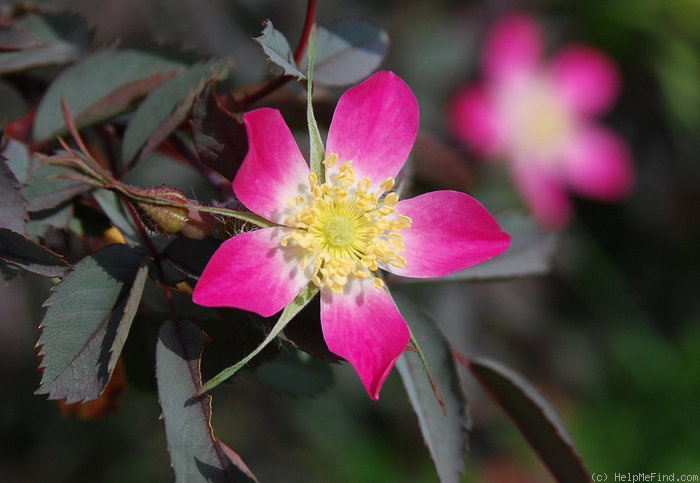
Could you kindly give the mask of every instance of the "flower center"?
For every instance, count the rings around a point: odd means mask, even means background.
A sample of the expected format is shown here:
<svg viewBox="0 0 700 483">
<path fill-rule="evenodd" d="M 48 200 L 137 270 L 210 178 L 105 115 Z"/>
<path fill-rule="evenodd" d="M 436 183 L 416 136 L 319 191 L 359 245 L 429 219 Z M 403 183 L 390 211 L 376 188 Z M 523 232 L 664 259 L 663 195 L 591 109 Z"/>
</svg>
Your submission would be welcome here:
<svg viewBox="0 0 700 483">
<path fill-rule="evenodd" d="M 553 85 L 546 79 L 535 78 L 521 84 L 514 88 L 503 100 L 514 135 L 513 142 L 513 149 L 521 157 L 536 158 L 542 160 L 557 160 L 570 141 L 574 126 L 574 119 L 568 107 L 557 95 Z"/>
<path fill-rule="evenodd" d="M 339 248 L 346 247 L 352 243 L 355 237 L 355 230 L 352 221 L 342 215 L 335 215 L 328 219 L 324 227 L 325 236 L 329 244 Z"/>
<path fill-rule="evenodd" d="M 398 201 L 397 193 L 388 191 L 395 185 L 393 178 L 387 178 L 379 187 L 387 193 L 380 199 L 377 192 L 370 190 L 371 182 L 367 176 L 356 182 L 351 160 L 338 166 L 338 171 L 327 183 L 319 184 L 316 173 L 309 174 L 309 193 L 290 200 L 289 204 L 293 212 L 283 223 L 292 229 L 281 241 L 281 246 L 294 248 L 299 257 L 302 269 L 311 271 L 311 281 L 319 287 L 328 286 L 334 293 L 342 294 L 344 285 L 352 278 L 372 278 L 376 287 L 383 288 L 383 282 L 376 274 L 380 264 L 404 267 L 408 261 L 398 254 L 404 251 L 401 230 L 411 226 L 410 218 L 395 213 L 395 206 Z M 338 162 L 338 155 L 330 154 L 324 162 L 327 169 L 332 167 Z"/>
</svg>

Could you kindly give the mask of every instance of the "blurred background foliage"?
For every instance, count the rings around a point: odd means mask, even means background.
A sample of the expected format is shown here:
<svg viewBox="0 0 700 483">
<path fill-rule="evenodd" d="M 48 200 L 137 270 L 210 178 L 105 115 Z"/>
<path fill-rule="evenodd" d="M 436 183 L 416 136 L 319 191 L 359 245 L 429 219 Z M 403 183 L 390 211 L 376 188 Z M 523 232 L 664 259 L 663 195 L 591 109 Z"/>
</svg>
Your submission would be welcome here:
<svg viewBox="0 0 700 483">
<path fill-rule="evenodd" d="M 461 189 L 474 193 L 496 216 L 518 203 L 499 168 L 477 165 L 471 154 L 447 135 L 444 109 L 457 88 L 478 74 L 478 57 L 484 33 L 501 12 L 514 7 L 533 13 L 544 24 L 553 46 L 573 40 L 594 44 L 616 60 L 623 75 L 622 97 L 606 120 L 630 142 L 637 169 L 636 189 L 627 201 L 613 205 L 577 199 L 575 221 L 559 234 L 552 273 L 541 277 L 492 284 L 431 284 L 395 288 L 414 297 L 432 313 L 459 350 L 470 356 L 490 356 L 512 366 L 540 388 L 559 408 L 591 472 L 659 472 L 700 475 L 700 307 L 700 30 L 700 4 L 697 0 L 485 1 L 358 1 L 350 2 L 319 2 L 318 22 L 349 16 L 364 17 L 387 30 L 392 43 L 383 67 L 401 74 L 420 100 L 422 132 L 439 143 L 416 146 L 418 181 L 430 185 L 461 183 Z M 237 451 L 262 481 L 436 481 L 435 472 L 397 375 L 392 373 L 377 404 L 369 400 L 348 366 L 333 367 L 337 383 L 323 395 L 310 400 L 281 394 L 244 377 L 216 391 L 213 422 L 218 436 Z M 0 288 L 0 481 L 172 481 L 157 400 L 154 394 L 129 386 L 120 412 L 103 420 L 87 422 L 63 417 L 57 405 L 32 394 L 38 384 L 34 346 L 47 288 L 45 281 L 29 276 Z M 183 45 L 219 56 L 234 56 L 240 63 L 233 76 L 238 85 L 261 82 L 272 70 L 252 40 L 266 17 L 294 43 L 300 33 L 305 9 L 304 0 L 199 1 L 195 0 L 55 0 L 45 6 L 81 13 L 95 28 L 98 41 L 108 45 L 119 39 L 183 41 Z M 545 481 L 549 477 L 514 427 L 464 372 L 473 425 L 465 481 Z M 439 147 L 458 153 L 460 179 L 419 175 Z"/>
</svg>

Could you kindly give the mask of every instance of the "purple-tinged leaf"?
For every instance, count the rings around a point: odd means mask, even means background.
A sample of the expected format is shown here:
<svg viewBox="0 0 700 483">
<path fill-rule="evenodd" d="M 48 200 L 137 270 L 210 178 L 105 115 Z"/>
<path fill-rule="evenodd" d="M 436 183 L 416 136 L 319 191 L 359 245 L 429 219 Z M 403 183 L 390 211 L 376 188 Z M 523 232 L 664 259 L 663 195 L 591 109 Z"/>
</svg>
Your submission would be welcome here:
<svg viewBox="0 0 700 483">
<path fill-rule="evenodd" d="M 221 174 L 230 181 L 232 181 L 248 150 L 247 137 L 245 127 L 234 114 L 224 108 L 219 102 L 212 83 L 210 83 L 195 100 L 192 109 L 192 133 L 194 145 L 201 161 L 207 166 Z"/>
<path fill-rule="evenodd" d="M 139 106 L 129 123 L 125 132 L 122 148 L 122 163 L 126 165 L 138 161 L 155 148 L 164 140 L 186 119 L 196 95 L 200 93 L 210 79 L 219 80 L 228 75 L 234 66 L 234 62 L 228 59 L 194 65 L 183 72 L 178 73 L 170 79 L 152 91 Z"/>
<path fill-rule="evenodd" d="M 0 52 L 17 51 L 40 46 L 41 44 L 36 37 L 24 29 L 15 24 L 0 24 Z"/>
<path fill-rule="evenodd" d="M 33 134 L 35 141 L 46 141 L 65 131 L 66 127 L 61 109 L 61 100 L 65 99 L 78 127 L 107 119 L 126 110 L 145 95 L 166 80 L 176 71 L 186 67 L 185 63 L 171 58 L 167 58 L 152 52 L 133 49 L 116 50 L 107 49 L 86 57 L 80 62 L 64 70 L 49 87 L 39 105 L 36 115 Z"/>
<path fill-rule="evenodd" d="M 442 405 L 438 400 L 420 359 L 416 353 L 405 352 L 397 362 L 396 366 L 415 412 L 426 444 L 430 452 L 441 482 L 460 482 L 460 475 L 465 471 L 465 460 L 468 447 L 468 432 L 470 424 L 467 413 L 467 402 L 450 345 L 437 325 L 414 305 L 409 298 L 397 293 L 393 293 L 394 300 L 405 318 L 427 361 L 429 370 L 436 384 L 442 399 Z"/>
<path fill-rule="evenodd" d="M 6 163 L 5 150 L 0 156 L 0 190 L 3 200 L 0 206 L 0 228 L 5 228 L 20 234 L 26 234 L 27 212 L 27 202 L 22 193 L 22 186 Z"/>
<path fill-rule="evenodd" d="M 71 171 L 60 167 L 43 164 L 31 174 L 29 180 L 24 188 L 24 195 L 28 202 L 27 210 L 31 212 L 36 212 L 55 208 L 92 188 L 92 186 L 67 178 L 60 176 L 72 173 Z"/>
<path fill-rule="evenodd" d="M 0 52 L 0 74 L 6 74 L 44 66 L 57 65 L 73 62 L 81 58 L 87 51 L 92 39 L 92 33 L 89 27 L 82 18 L 68 13 L 40 13 L 27 15 L 20 18 L 13 27 L 15 31 L 13 35 L 17 47 L 22 47 L 16 51 Z"/>
<path fill-rule="evenodd" d="M 260 44 L 264 52 L 272 63 L 282 67 L 285 75 L 295 77 L 299 80 L 306 79 L 306 75 L 298 68 L 294 59 L 294 55 L 288 42 L 284 35 L 279 31 L 274 28 L 271 21 L 267 20 L 264 24 L 264 28 L 260 36 L 254 38 L 253 40 Z"/>
<path fill-rule="evenodd" d="M 364 20 L 356 18 L 347 18 L 333 21 L 321 26 L 317 29 L 316 52 L 316 58 L 314 62 L 314 82 L 320 84 L 331 86 L 342 86 L 357 83 L 370 75 L 380 64 L 388 51 L 389 45 L 389 37 L 385 31 Z"/>
<path fill-rule="evenodd" d="M 139 229 L 130 213 L 118 195 L 111 191 L 99 189 L 92 193 L 93 197 L 110 221 L 120 232 L 128 245 L 139 246 L 143 241 Z"/>
<path fill-rule="evenodd" d="M 193 240 L 182 237 L 178 237 L 169 243 L 163 254 L 164 259 L 170 263 L 176 269 L 187 276 L 198 279 L 209 260 L 221 244 L 221 241 L 208 238 L 201 240 Z"/>
<path fill-rule="evenodd" d="M 557 411 L 530 383 L 511 370 L 492 360 L 464 358 L 467 367 L 492 397 L 498 402 L 544 463 L 557 481 L 576 482 L 589 482 L 591 478 L 575 448 L 574 443 L 563 424 Z"/>
<path fill-rule="evenodd" d="M 59 277 L 63 276 L 70 266 L 61 256 L 35 243 L 21 235 L 12 231 L 0 227 L 0 260 L 1 260 L 13 266 L 38 275 L 46 277 Z"/>
<path fill-rule="evenodd" d="M 159 398 L 165 425 L 166 436 L 171 462 L 177 481 L 198 482 L 246 482 L 257 481 L 235 453 L 215 438 L 211 424 L 211 397 L 207 395 L 196 396 L 201 384 L 200 362 L 203 344 L 207 341 L 204 333 L 192 323 L 187 321 L 174 322 L 169 320 L 161 326 L 156 349 L 156 370 Z"/>
<path fill-rule="evenodd" d="M 96 399 L 105 389 L 126 340 L 133 319 L 139 304 L 148 273 L 147 258 L 141 253 L 125 245 L 117 244 L 107 246 L 78 262 L 59 284 L 54 287 L 52 293 L 44 305 L 47 309 L 41 324 L 41 334 L 37 345 L 40 349 L 42 374 L 41 383 L 35 394 L 47 394 L 50 399 L 66 399 L 66 404 Z"/>
</svg>

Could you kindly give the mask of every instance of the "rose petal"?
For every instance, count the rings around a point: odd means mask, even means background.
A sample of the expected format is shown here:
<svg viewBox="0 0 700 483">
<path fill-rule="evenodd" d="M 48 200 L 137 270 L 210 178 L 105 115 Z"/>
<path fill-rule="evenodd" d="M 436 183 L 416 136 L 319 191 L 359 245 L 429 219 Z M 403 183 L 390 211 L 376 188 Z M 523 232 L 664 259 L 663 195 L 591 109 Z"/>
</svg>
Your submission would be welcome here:
<svg viewBox="0 0 700 483">
<path fill-rule="evenodd" d="M 535 162 L 528 163 L 522 160 L 513 164 L 513 174 L 515 182 L 529 206 L 533 214 L 544 227 L 552 230 L 560 228 L 567 223 L 571 215 L 571 202 L 562 185 L 562 181 L 551 173 L 543 169 Z"/>
<path fill-rule="evenodd" d="M 576 191 L 584 195 L 604 200 L 614 200 L 622 198 L 628 194 L 633 184 L 634 176 L 631 155 L 628 147 L 618 135 L 609 129 L 601 127 L 590 127 L 580 133 L 567 151 L 565 162 L 566 178 L 569 185 Z"/>
<path fill-rule="evenodd" d="M 498 255 L 506 250 L 510 242 L 510 236 L 501 230 L 497 222 L 487 210 L 473 198 L 466 194 L 454 191 L 435 191 L 414 198 L 398 201 L 395 212 L 412 218 L 411 227 L 401 231 L 405 250 L 402 254 L 408 262 L 404 268 L 399 268 L 389 265 L 381 267 L 389 271 L 402 276 L 419 278 L 438 277 L 469 267 Z"/>
<path fill-rule="evenodd" d="M 493 81 L 500 82 L 509 81 L 515 76 L 526 74 L 536 69 L 541 59 L 543 44 L 542 34 L 538 26 L 529 16 L 519 13 L 511 13 L 501 18 L 492 28 L 487 37 L 482 66 L 485 75 Z"/>
<path fill-rule="evenodd" d="M 243 116 L 248 138 L 249 150 L 233 182 L 233 189 L 239 200 L 251 211 L 271 221 L 282 223 L 286 217 L 285 211 L 289 197 L 293 198 L 308 188 L 309 168 L 297 144 L 278 110 L 267 108 L 262 108 L 247 113 Z"/>
<path fill-rule="evenodd" d="M 346 286 L 346 293 L 338 296 L 325 287 L 321 292 L 321 319 L 323 335 L 329 349 L 352 364 L 370 396 L 374 399 L 378 399 L 380 390 L 391 369 L 410 341 L 410 335 L 407 325 L 390 296 L 385 290 L 376 288 L 369 279 L 356 279 Z"/>
<path fill-rule="evenodd" d="M 287 229 L 275 227 L 262 229 L 237 235 L 224 242 L 214 254 L 208 263 L 195 287 L 192 298 L 194 302 L 200 305 L 212 307 L 233 307 L 254 312 L 264 317 L 273 315 L 287 305 L 308 283 L 311 277 L 301 270 L 292 250 L 280 246 L 280 240 L 286 233 Z"/>
<path fill-rule="evenodd" d="M 502 128 L 497 107 L 485 88 L 472 86 L 461 91 L 455 98 L 450 109 L 450 126 L 454 133 L 482 155 L 496 155 L 500 148 Z"/>
<path fill-rule="evenodd" d="M 373 75 L 362 83 L 346 91 L 339 100 L 328 133 L 326 152 L 338 154 L 340 163 L 352 160 L 357 178 L 365 176 L 370 178 L 372 189 L 377 190 L 378 186 L 388 177 L 395 177 L 403 166 L 415 141 L 419 120 L 418 105 L 415 97 L 409 87 L 396 75 L 387 71 L 382 71 Z M 328 171 L 329 177 L 337 171 L 338 165 Z"/>
<path fill-rule="evenodd" d="M 590 115 L 603 113 L 611 108 L 619 92 L 619 75 L 615 64 L 603 53 L 589 47 L 578 45 L 573 45 L 560 49 L 552 61 L 552 70 L 555 84 L 563 97 L 578 112 Z"/>
</svg>

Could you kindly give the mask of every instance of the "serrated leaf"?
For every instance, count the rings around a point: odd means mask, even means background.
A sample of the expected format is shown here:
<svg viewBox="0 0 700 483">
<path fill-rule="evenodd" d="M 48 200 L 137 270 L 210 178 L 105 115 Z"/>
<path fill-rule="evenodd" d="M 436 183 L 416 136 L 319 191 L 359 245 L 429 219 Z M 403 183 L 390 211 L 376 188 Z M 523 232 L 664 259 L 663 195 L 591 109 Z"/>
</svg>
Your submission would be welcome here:
<svg viewBox="0 0 700 483">
<path fill-rule="evenodd" d="M 261 45 L 265 54 L 268 56 L 269 60 L 282 68 L 285 75 L 295 77 L 299 80 L 306 79 L 306 75 L 298 68 L 294 59 L 294 55 L 287 40 L 283 34 L 274 28 L 271 21 L 267 20 L 264 25 L 264 28 L 260 36 L 254 38 L 254 41 Z"/>
<path fill-rule="evenodd" d="M 96 399 L 107 385 L 127 337 L 134 316 L 138 307 L 148 271 L 145 257 L 142 253 L 125 245 L 118 244 L 107 246 L 78 262 L 60 283 L 54 287 L 52 293 L 44 305 L 47 309 L 41 324 L 41 335 L 37 344 L 40 349 L 42 374 L 41 383 L 35 394 L 47 394 L 50 399 L 66 399 L 67 404 Z"/>
<path fill-rule="evenodd" d="M 371 74 L 381 63 L 388 51 L 389 45 L 389 37 L 385 31 L 362 19 L 356 18 L 337 19 L 317 28 L 317 48 L 314 72 L 315 83 L 331 86 L 342 86 L 357 83 Z"/>
<path fill-rule="evenodd" d="M 467 414 L 467 403 L 449 343 L 436 324 L 421 312 L 408 298 L 395 292 L 393 298 L 407 322 L 414 336 L 419 342 L 428 364 L 431 375 L 436 383 L 444 405 L 444 411 L 435 394 L 422 363 L 417 355 L 409 352 L 404 353 L 397 362 L 396 366 L 417 416 L 424 440 L 430 452 L 441 482 L 459 482 L 465 467 L 465 459 L 468 446 L 468 436 L 469 422 Z"/>
<path fill-rule="evenodd" d="M 573 442 L 554 407 L 528 382 L 519 375 L 495 361 L 483 359 L 466 360 L 468 368 L 494 399 L 498 402 L 543 461 L 557 481 L 576 482 L 590 482 L 590 476 L 576 450 Z"/>
<path fill-rule="evenodd" d="M 22 235 L 0 227 L 0 259 L 5 262 L 13 266 L 35 274 L 47 277 L 59 277 L 63 275 L 70 266 L 61 256 L 33 242 Z"/>
<path fill-rule="evenodd" d="M 54 209 L 72 199 L 78 195 L 92 188 L 92 186 L 81 183 L 71 179 L 59 176 L 71 173 L 72 172 L 64 168 L 45 164 L 41 164 L 31 176 L 24 189 L 23 193 L 28 202 L 28 211 L 35 212 Z"/>
<path fill-rule="evenodd" d="M 201 161 L 209 167 L 220 173 L 229 180 L 233 179 L 248 150 L 247 137 L 245 127 L 234 114 L 227 110 L 219 103 L 212 83 L 210 83 L 195 100 L 192 107 L 192 119 L 191 123 L 194 146 Z"/>
<path fill-rule="evenodd" d="M 167 321 L 160 328 L 156 352 L 156 367 L 159 399 L 165 424 L 166 437 L 172 465 L 177 481 L 186 482 L 246 482 L 255 481 L 246 466 L 235 461 L 237 455 L 215 438 L 211 425 L 211 397 L 207 395 L 196 396 L 201 384 L 200 363 L 202 348 L 206 337 L 200 329 L 190 322 L 186 321 L 175 322 Z"/>
<path fill-rule="evenodd" d="M 185 67 L 184 63 L 149 51 L 130 49 L 119 50 L 107 49 L 86 57 L 81 61 L 63 71 L 49 87 L 39 105 L 36 115 L 33 134 L 35 141 L 46 141 L 63 132 L 66 128 L 61 110 L 61 100 L 65 99 L 78 127 L 107 119 L 129 108 L 132 104 L 166 80 L 177 70 Z"/>
<path fill-rule="evenodd" d="M 126 165 L 140 159 L 157 146 L 179 125 L 185 120 L 195 98 L 202 90 L 208 81 L 212 79 L 219 80 L 228 74 L 234 67 L 234 61 L 226 59 L 199 64 L 177 74 L 151 92 L 139 106 L 129 123 L 125 132 L 122 148 L 122 163 Z"/>
<path fill-rule="evenodd" d="M 0 156 L 0 193 L 2 193 L 3 202 L 0 206 L 0 228 L 5 228 L 20 234 L 26 234 L 27 212 L 27 202 L 24 197 L 21 190 L 22 186 L 6 163 L 6 159 L 3 152 Z"/>
<path fill-rule="evenodd" d="M 26 15 L 18 20 L 15 27 L 26 34 L 23 41 L 19 43 L 20 51 L 0 52 L 0 74 L 16 72 L 38 67 L 63 64 L 76 61 L 83 56 L 92 40 L 92 33 L 86 22 L 80 17 L 66 13 L 44 13 Z"/>
</svg>

